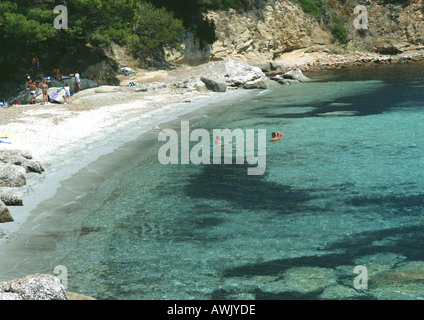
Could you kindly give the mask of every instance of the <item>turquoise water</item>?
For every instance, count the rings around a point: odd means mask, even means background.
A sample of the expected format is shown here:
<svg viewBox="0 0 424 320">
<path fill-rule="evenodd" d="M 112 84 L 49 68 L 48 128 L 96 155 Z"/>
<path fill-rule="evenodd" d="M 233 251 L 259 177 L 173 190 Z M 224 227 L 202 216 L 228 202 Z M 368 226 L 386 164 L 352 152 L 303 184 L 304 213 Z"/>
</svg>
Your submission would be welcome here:
<svg viewBox="0 0 424 320">
<path fill-rule="evenodd" d="M 424 64 L 411 64 L 310 74 L 319 81 L 282 87 L 258 94 L 234 105 L 203 109 L 191 116 L 187 115 L 160 127 L 178 129 L 181 120 L 189 120 L 193 129 L 266 129 L 268 133 L 279 130 L 285 133 L 282 141 L 267 144 L 267 169 L 263 176 L 247 176 L 247 165 L 161 165 L 158 160 L 158 151 L 162 143 L 157 141 L 157 132 L 150 132 L 120 150 L 119 161 L 116 154 L 107 156 L 71 179 L 74 189 L 90 187 L 86 194 L 42 220 L 39 230 L 45 240 L 25 252 L 41 265 L 35 272 L 51 271 L 57 265 L 67 266 L 69 290 L 103 299 L 424 299 L 424 233 L 423 229 L 424 179 Z M 364 265 L 368 272 L 368 289 L 356 289 L 354 267 Z"/>
</svg>

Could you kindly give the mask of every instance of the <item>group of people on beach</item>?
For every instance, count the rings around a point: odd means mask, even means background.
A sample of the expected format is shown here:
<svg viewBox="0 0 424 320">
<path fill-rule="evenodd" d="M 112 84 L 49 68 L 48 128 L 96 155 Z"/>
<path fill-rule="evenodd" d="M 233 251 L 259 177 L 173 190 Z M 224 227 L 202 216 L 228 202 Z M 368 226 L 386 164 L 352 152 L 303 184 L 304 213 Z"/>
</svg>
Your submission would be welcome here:
<svg viewBox="0 0 424 320">
<path fill-rule="evenodd" d="M 48 88 L 47 79 L 50 79 L 50 77 L 39 79 L 39 69 L 40 65 L 38 57 L 34 55 L 32 60 L 32 64 L 34 73 L 37 80 L 33 81 L 30 76 L 27 76 L 27 80 L 25 84 L 25 90 L 29 90 L 31 99 L 31 104 L 35 104 L 36 94 L 37 88 L 41 89 L 43 96 L 43 105 L 49 102 Z M 56 67 L 53 71 L 53 75 L 55 80 L 59 81 L 62 87 L 65 91 L 65 102 L 70 105 L 70 101 L 71 91 L 69 81 L 66 81 L 63 79 L 64 75 L 60 73 L 60 69 Z M 78 70 L 75 74 L 71 74 L 70 77 L 75 79 L 77 85 L 78 91 L 82 90 L 80 74 L 79 75 Z"/>
</svg>

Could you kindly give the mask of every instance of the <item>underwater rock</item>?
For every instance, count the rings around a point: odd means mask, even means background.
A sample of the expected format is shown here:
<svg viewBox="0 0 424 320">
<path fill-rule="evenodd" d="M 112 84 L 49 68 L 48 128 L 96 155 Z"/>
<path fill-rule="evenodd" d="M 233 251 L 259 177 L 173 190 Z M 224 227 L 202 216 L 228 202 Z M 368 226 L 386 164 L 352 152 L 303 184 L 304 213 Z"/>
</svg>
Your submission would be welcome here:
<svg viewBox="0 0 424 320">
<path fill-rule="evenodd" d="M 357 299 L 365 296 L 365 294 L 360 292 L 356 290 L 352 287 L 349 287 L 341 285 L 333 285 L 335 286 L 330 286 L 324 289 L 323 293 L 319 296 L 320 299 L 333 300 L 343 300 L 350 299 L 355 300 Z"/>
<path fill-rule="evenodd" d="M 318 291 L 330 286 L 334 286 L 337 282 L 334 270 L 329 268 L 311 267 L 297 267 L 286 270 L 281 276 L 283 277 L 274 281 L 270 281 L 262 284 L 258 287 L 264 292 L 277 293 L 289 292 L 308 293 Z"/>
<path fill-rule="evenodd" d="M 98 300 L 93 297 L 80 294 L 73 292 L 66 292 L 67 300 Z"/>
<path fill-rule="evenodd" d="M 373 279 L 371 278 L 378 273 L 390 270 L 397 264 L 407 258 L 405 256 L 388 252 L 390 253 L 378 253 L 373 255 L 369 255 L 355 259 L 355 265 L 362 265 L 368 268 L 367 269 L 369 279 Z"/>
<path fill-rule="evenodd" d="M 284 275 L 285 284 L 293 291 L 297 291 L 303 293 L 317 291 L 336 284 L 337 280 L 334 270 L 329 268 L 313 267 L 298 267 L 286 270 L 283 275 Z"/>
</svg>

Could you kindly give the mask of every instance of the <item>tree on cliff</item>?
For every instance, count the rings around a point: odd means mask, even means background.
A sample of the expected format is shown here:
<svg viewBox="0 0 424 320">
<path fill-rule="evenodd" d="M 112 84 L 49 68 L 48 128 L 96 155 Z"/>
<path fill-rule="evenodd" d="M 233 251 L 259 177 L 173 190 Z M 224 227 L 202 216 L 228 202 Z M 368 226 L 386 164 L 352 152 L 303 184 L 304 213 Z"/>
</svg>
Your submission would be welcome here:
<svg viewBox="0 0 424 320">
<path fill-rule="evenodd" d="M 129 48 L 134 55 L 148 52 L 169 45 L 178 45 L 180 37 L 185 30 L 182 21 L 174 17 L 173 13 L 168 11 L 164 8 L 157 8 L 144 0 L 73 0 L 66 4 L 68 11 L 68 29 L 56 30 L 53 25 L 53 21 L 56 16 L 53 11 L 55 7 L 54 1 L 44 0 L 31 1 L 27 0 L 19 0 L 15 1 L 0 1 L 0 43 L 3 49 L 17 45 L 30 48 L 49 40 L 61 43 L 73 41 L 102 46 L 109 45 L 112 41 Z"/>
</svg>

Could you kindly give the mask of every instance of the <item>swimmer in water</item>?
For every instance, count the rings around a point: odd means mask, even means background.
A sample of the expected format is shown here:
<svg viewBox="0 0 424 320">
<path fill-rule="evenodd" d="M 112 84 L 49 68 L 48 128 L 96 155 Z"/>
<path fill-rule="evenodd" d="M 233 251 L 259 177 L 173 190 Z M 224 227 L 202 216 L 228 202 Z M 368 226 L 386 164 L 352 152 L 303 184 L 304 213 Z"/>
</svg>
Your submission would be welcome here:
<svg viewBox="0 0 424 320">
<path fill-rule="evenodd" d="M 219 136 L 216 136 L 216 138 L 214 144 L 216 146 L 221 146 L 226 145 L 224 142 L 223 144 Z M 231 140 L 229 143 L 226 144 L 231 145 L 233 144 Z"/>
<path fill-rule="evenodd" d="M 219 136 L 217 136 L 215 140 L 214 144 L 218 146 L 222 145 L 222 144 L 221 140 Z"/>
</svg>

